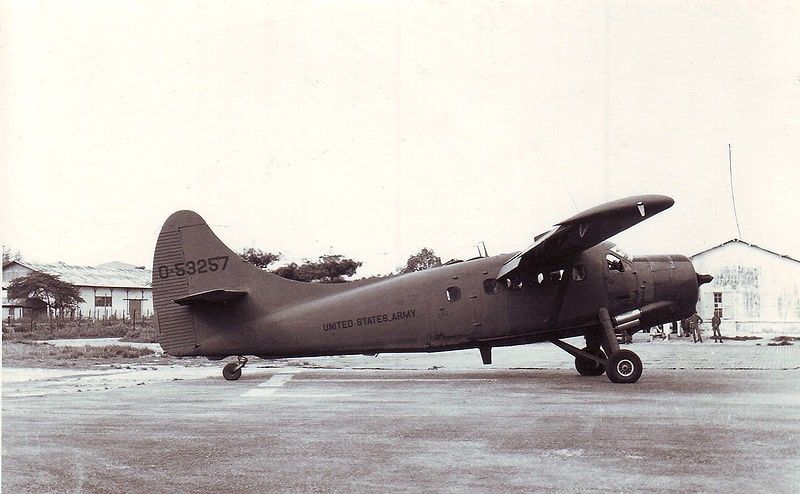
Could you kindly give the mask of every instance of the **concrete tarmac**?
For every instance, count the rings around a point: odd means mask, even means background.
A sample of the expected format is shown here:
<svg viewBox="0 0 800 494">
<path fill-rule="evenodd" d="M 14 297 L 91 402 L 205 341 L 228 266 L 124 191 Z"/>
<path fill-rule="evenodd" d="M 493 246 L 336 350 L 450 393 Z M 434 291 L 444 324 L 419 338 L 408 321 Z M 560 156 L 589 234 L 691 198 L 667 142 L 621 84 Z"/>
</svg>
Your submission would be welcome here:
<svg viewBox="0 0 800 494">
<path fill-rule="evenodd" d="M 569 361 L 542 344 L 524 348 L 527 361 L 542 364 L 543 369 L 518 368 L 513 358 L 521 349 L 506 349 L 504 364 L 482 367 L 476 351 L 435 355 L 337 358 L 251 363 L 238 382 L 226 382 L 219 375 L 221 365 L 102 368 L 79 371 L 43 370 L 32 379 L 19 378 L 30 370 L 4 369 L 2 441 L 2 487 L 4 492 L 344 492 L 754 492 L 800 492 L 800 376 L 797 347 L 756 347 L 752 345 L 710 347 L 724 363 L 749 350 L 762 357 L 764 370 L 737 370 L 705 360 L 697 370 L 672 369 L 657 362 L 673 362 L 670 352 L 691 353 L 686 345 L 632 346 L 646 360 L 643 378 L 635 385 L 614 385 L 604 377 L 578 377 Z"/>
</svg>

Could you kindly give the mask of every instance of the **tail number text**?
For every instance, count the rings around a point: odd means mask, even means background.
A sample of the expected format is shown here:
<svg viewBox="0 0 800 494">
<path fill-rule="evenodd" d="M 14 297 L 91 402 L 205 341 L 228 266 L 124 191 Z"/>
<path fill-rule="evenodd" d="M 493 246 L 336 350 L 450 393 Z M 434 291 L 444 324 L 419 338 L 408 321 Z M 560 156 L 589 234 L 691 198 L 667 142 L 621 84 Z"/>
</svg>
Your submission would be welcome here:
<svg viewBox="0 0 800 494">
<path fill-rule="evenodd" d="M 158 274 L 160 279 L 166 279 L 172 276 L 181 277 L 189 275 L 200 274 L 221 270 L 225 270 L 227 266 L 229 257 L 227 256 L 219 256 L 178 263 L 171 265 L 162 265 L 158 267 Z"/>
</svg>

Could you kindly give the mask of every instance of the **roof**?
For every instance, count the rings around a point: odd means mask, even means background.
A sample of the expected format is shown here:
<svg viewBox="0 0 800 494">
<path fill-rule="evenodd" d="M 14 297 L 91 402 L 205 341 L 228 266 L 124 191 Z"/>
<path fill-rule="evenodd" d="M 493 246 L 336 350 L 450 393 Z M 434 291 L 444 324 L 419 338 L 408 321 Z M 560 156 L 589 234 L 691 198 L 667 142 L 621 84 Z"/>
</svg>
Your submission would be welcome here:
<svg viewBox="0 0 800 494">
<path fill-rule="evenodd" d="M 151 270 L 139 268 L 112 267 L 102 266 L 76 266 L 63 263 L 40 263 L 24 261 L 12 261 L 3 265 L 4 270 L 7 266 L 16 263 L 32 270 L 58 276 L 62 280 L 80 287 L 139 288 L 151 288 L 152 278 Z"/>
<path fill-rule="evenodd" d="M 736 243 L 744 244 L 744 245 L 755 248 L 770 254 L 796 262 L 800 263 L 798 260 L 791 257 L 787 255 L 780 254 L 751 243 L 746 242 L 742 240 L 734 238 L 723 243 L 707 249 L 688 257 L 692 258 L 724 246 L 729 244 Z"/>
<path fill-rule="evenodd" d="M 44 301 L 37 299 L 33 298 L 21 299 L 6 299 L 5 296 L 2 300 L 2 306 L 11 308 L 12 307 L 17 307 L 37 309 L 43 308 L 47 305 Z"/>
</svg>

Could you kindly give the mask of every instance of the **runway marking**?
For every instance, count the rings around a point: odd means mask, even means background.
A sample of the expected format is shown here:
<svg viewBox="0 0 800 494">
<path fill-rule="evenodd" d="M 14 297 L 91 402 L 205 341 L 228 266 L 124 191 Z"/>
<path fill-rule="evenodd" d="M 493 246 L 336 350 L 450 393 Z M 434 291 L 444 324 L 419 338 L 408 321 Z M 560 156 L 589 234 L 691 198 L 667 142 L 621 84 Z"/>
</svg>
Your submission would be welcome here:
<svg viewBox="0 0 800 494">
<path fill-rule="evenodd" d="M 298 369 L 282 369 L 272 376 L 266 381 L 240 395 L 242 397 L 261 397 L 273 395 L 277 390 L 284 386 L 297 374 L 302 371 Z"/>
</svg>

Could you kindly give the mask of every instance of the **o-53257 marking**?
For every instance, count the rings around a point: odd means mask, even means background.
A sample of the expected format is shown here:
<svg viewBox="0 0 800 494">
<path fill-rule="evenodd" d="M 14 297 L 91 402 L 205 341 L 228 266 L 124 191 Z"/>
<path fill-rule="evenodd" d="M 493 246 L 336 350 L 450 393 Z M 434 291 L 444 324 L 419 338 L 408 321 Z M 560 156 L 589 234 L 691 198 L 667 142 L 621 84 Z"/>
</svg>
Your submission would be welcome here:
<svg viewBox="0 0 800 494">
<path fill-rule="evenodd" d="M 229 256 L 217 256 L 215 257 L 202 258 L 192 261 L 188 261 L 181 263 L 176 263 L 172 265 L 160 265 L 158 268 L 158 274 L 160 279 L 165 279 L 171 276 L 183 277 L 187 275 L 202 274 L 226 269 L 228 262 Z"/>
</svg>

